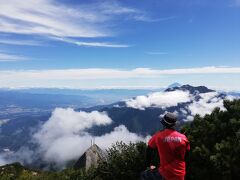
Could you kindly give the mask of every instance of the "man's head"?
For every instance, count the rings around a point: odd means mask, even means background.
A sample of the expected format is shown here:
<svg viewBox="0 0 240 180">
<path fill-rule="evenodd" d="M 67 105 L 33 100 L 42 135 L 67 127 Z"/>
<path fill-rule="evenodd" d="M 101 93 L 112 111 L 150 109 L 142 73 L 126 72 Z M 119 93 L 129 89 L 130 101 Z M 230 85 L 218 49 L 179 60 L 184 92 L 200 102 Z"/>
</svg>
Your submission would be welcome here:
<svg viewBox="0 0 240 180">
<path fill-rule="evenodd" d="M 177 120 L 177 116 L 173 113 L 169 113 L 165 114 L 161 120 L 162 125 L 168 128 L 170 128 L 174 126 L 175 125 L 176 125 Z"/>
</svg>

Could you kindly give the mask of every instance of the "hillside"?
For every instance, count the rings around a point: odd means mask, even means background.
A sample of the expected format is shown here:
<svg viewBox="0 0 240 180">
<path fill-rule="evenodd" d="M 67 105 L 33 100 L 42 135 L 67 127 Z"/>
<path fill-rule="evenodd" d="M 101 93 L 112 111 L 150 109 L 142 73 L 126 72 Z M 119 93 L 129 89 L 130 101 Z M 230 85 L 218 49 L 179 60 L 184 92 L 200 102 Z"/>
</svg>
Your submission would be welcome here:
<svg viewBox="0 0 240 180">
<path fill-rule="evenodd" d="M 0 179 L 20 179 L 18 178 L 27 179 L 31 179 L 35 177 L 37 177 L 42 173 L 39 171 L 31 170 L 23 166 L 19 163 L 14 163 L 12 164 L 8 164 L 0 167 L 0 175 L 1 175 Z"/>
<path fill-rule="evenodd" d="M 239 155 L 240 151 L 240 145 L 239 141 L 240 137 L 240 100 L 236 100 L 232 101 L 225 101 L 224 106 L 227 110 L 221 111 L 218 107 L 208 115 L 202 118 L 198 114 L 191 123 L 185 125 L 182 129 L 190 140 L 191 144 L 191 153 L 187 168 L 187 179 L 192 180 L 199 180 L 203 179 L 210 180 L 214 178 L 219 180 L 232 179 L 239 179 L 240 163 Z M 132 144 L 117 143 L 107 150 L 107 159 L 100 161 L 97 167 L 93 167 L 86 171 L 82 170 L 66 169 L 60 172 L 43 172 L 30 170 L 17 163 L 0 167 L 1 179 L 28 179 L 81 179 L 104 180 L 117 179 L 115 180 L 127 179 L 131 180 L 138 179 L 140 173 L 144 168 L 144 158 L 146 144 L 141 142 Z"/>
<path fill-rule="evenodd" d="M 146 95 L 137 96 L 123 101 L 108 105 L 97 106 L 89 108 L 74 109 L 70 108 L 56 108 L 53 112 L 40 115 L 33 114 L 25 116 L 20 116 L 8 121 L 4 121 L 1 127 L 0 142 L 0 157 L 4 158 L 8 162 L 12 162 L 19 161 L 23 164 L 28 167 L 40 169 L 59 170 L 69 167 L 69 163 L 80 157 L 90 146 L 90 142 L 95 139 L 100 148 L 105 149 L 109 147 L 117 141 L 122 141 L 126 143 L 140 141 L 146 141 L 146 137 L 154 133 L 162 128 L 160 121 L 161 116 L 167 111 L 177 113 L 179 121 L 176 128 L 180 129 L 184 124 L 189 123 L 193 120 L 194 116 L 198 114 L 202 117 L 210 113 L 217 107 L 224 111 L 223 101 L 228 98 L 226 94 L 216 92 L 203 86 L 196 87 L 188 85 L 171 87 L 162 92 L 153 92 Z"/>
<path fill-rule="evenodd" d="M 215 91 L 203 86 L 199 86 L 195 87 L 190 85 L 185 85 L 181 86 L 176 86 L 172 88 L 167 88 L 163 93 L 158 93 L 158 92 L 144 96 L 138 96 L 134 98 L 127 101 L 116 103 L 110 106 L 96 107 L 97 111 L 106 112 L 112 120 L 113 118 L 113 123 L 107 126 L 103 127 L 94 127 L 88 131 L 96 135 L 101 135 L 110 132 L 113 128 L 122 124 L 126 126 L 129 131 L 140 134 L 144 135 L 151 134 L 157 131 L 162 128 L 161 124 L 159 122 L 160 116 L 166 112 L 173 112 L 178 114 L 179 123 L 177 128 L 179 128 L 186 122 L 190 120 L 198 113 L 202 113 L 203 114 L 209 112 L 220 105 L 222 106 L 223 101 L 227 95 L 223 93 L 219 93 Z M 164 96 L 172 96 L 176 99 L 183 94 L 185 96 L 183 101 L 177 102 L 178 100 L 164 98 Z M 145 101 L 153 101 L 153 103 L 146 106 L 142 103 Z M 130 102 L 134 102 L 135 104 L 130 104 Z M 171 103 L 176 100 L 176 103 Z"/>
</svg>

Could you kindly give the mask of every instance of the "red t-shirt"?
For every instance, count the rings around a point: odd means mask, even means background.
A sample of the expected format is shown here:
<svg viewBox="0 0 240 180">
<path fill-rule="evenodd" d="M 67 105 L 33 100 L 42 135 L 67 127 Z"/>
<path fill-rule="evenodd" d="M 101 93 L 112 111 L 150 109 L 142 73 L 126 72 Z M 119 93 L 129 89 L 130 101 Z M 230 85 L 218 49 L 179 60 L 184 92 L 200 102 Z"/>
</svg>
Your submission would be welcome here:
<svg viewBox="0 0 240 180">
<path fill-rule="evenodd" d="M 159 155 L 160 159 L 160 165 L 159 169 L 160 173 L 165 179 L 170 180 L 183 180 L 185 175 L 185 165 L 185 154 L 187 150 L 190 150 L 190 147 L 189 142 L 185 135 L 178 132 L 172 129 L 166 129 L 164 130 L 159 132 L 152 136 L 153 137 L 149 140 L 148 145 L 152 148 L 157 148 L 158 150 Z"/>
</svg>

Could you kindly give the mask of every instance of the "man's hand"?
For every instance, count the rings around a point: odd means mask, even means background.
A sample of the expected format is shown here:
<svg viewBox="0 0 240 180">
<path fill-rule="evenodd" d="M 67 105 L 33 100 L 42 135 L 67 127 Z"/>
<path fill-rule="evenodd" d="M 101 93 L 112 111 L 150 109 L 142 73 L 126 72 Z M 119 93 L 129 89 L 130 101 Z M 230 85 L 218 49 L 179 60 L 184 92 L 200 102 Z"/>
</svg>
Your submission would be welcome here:
<svg viewBox="0 0 240 180">
<path fill-rule="evenodd" d="M 156 168 L 156 166 L 151 165 L 150 168 L 150 170 L 152 170 Z"/>
</svg>

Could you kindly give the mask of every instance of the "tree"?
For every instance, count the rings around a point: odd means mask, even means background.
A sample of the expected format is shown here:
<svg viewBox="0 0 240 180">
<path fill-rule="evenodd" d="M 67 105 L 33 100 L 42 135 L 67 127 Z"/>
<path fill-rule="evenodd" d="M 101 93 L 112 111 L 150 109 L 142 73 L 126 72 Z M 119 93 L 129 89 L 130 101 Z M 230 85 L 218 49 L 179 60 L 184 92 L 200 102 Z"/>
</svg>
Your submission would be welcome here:
<svg viewBox="0 0 240 180">
<path fill-rule="evenodd" d="M 224 101 L 224 106 L 226 110 L 223 111 L 217 108 L 210 114 L 203 117 L 196 115 L 194 118 L 193 122 L 186 124 L 182 129 L 188 138 L 191 144 L 191 150 L 189 164 L 187 167 L 187 179 L 201 180 L 216 179 L 223 180 L 236 179 L 240 179 L 240 100 L 235 100 L 233 101 Z M 63 180 L 67 179 L 72 180 L 134 180 L 139 178 L 139 174 L 145 167 L 144 163 L 145 159 L 146 144 L 142 142 L 126 144 L 122 142 L 118 142 L 108 149 L 106 159 L 99 162 L 98 166 L 90 168 L 88 171 L 82 170 L 67 169 L 60 172 L 40 172 L 27 169 L 18 164 L 7 165 L 0 168 L 0 179 L 4 179 L 8 180 L 15 179 L 44 179 L 49 180 L 56 179 Z"/>
<path fill-rule="evenodd" d="M 213 179 L 211 178 L 219 179 L 240 179 L 240 114 L 240 100 L 235 100 L 233 101 L 224 101 L 224 106 L 226 110 L 222 111 L 217 107 L 211 114 L 204 117 L 203 118 L 198 115 L 196 115 L 193 122 L 183 127 L 182 131 L 184 131 L 189 139 L 191 144 L 191 153 L 189 163 L 187 170 L 187 179 Z"/>
<path fill-rule="evenodd" d="M 98 167 L 93 169 L 88 172 L 93 175 L 92 179 L 117 180 L 125 179 L 138 179 L 141 171 L 144 170 L 145 163 L 145 156 L 146 146 L 145 142 L 131 143 L 128 145 L 122 142 L 117 142 L 117 143 L 112 146 L 112 147 L 108 149 L 107 154 L 107 159 L 99 163 Z"/>
</svg>

